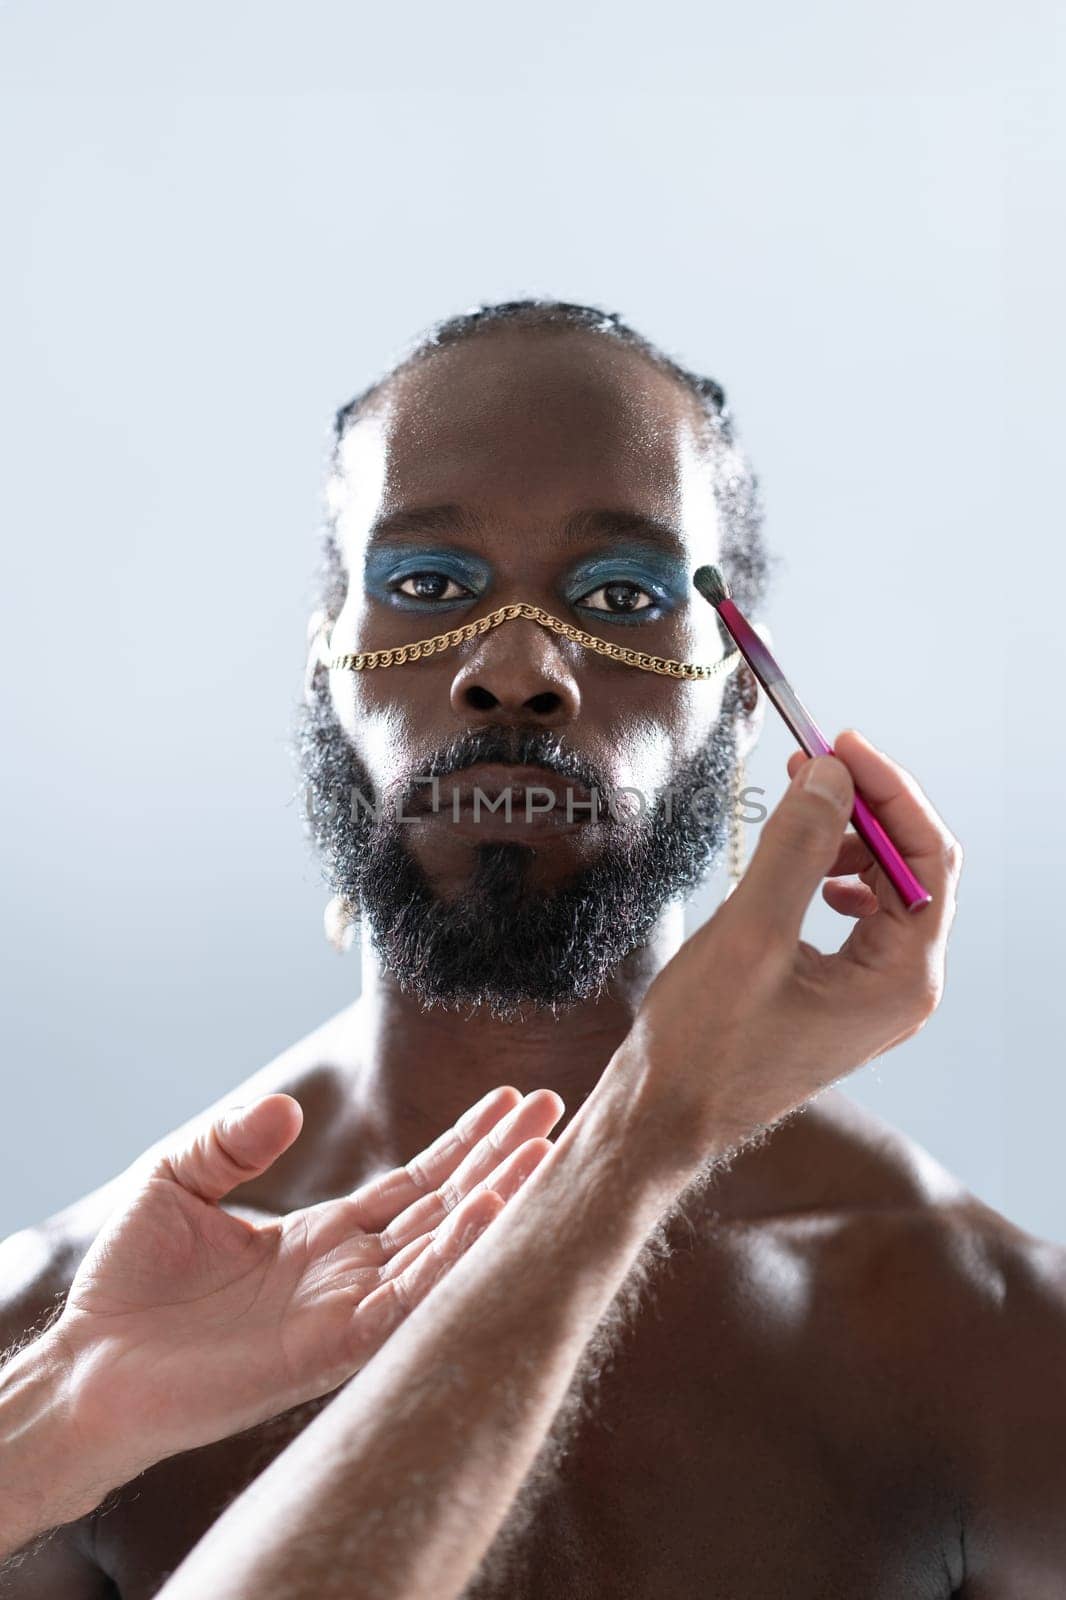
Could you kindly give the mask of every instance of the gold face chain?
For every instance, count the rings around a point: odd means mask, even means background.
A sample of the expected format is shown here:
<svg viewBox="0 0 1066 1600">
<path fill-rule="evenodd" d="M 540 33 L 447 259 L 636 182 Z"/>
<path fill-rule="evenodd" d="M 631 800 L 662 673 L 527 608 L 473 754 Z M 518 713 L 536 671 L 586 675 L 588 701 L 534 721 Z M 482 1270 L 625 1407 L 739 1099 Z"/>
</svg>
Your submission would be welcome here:
<svg viewBox="0 0 1066 1600">
<path fill-rule="evenodd" d="M 323 657 L 330 670 L 369 670 L 407 663 L 438 653 L 484 633 L 506 621 L 519 617 L 534 621 L 594 652 L 639 669 L 681 679 L 706 679 L 731 672 L 741 659 L 740 651 L 733 650 L 714 663 L 704 665 L 666 658 L 635 650 L 601 639 L 556 618 L 538 606 L 521 601 L 503 606 L 475 621 L 440 634 L 405 645 L 372 651 Z"/>
</svg>

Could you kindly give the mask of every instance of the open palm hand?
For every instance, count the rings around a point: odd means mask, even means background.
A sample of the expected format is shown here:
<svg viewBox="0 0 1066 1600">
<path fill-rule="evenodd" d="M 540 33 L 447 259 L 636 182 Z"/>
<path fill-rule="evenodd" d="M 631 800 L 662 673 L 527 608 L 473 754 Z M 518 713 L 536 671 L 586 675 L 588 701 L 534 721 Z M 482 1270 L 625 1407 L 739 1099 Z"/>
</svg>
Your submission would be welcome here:
<svg viewBox="0 0 1066 1600">
<path fill-rule="evenodd" d="M 491 1092 L 416 1159 L 353 1192 L 257 1225 L 219 1209 L 220 1199 L 268 1168 L 299 1134 L 303 1118 L 297 1101 L 278 1093 L 207 1122 L 182 1149 L 163 1154 L 138 1173 L 131 1195 L 99 1233 L 73 1281 L 63 1314 L 54 1330 L 71 1362 L 74 1422 L 87 1438 L 99 1438 L 101 1428 L 122 1445 L 127 1477 L 168 1455 L 226 1437 L 338 1387 L 355 1373 L 489 1223 L 551 1147 L 546 1136 L 563 1112 L 560 1097 L 544 1089 L 522 1098 L 513 1088 Z"/>
</svg>

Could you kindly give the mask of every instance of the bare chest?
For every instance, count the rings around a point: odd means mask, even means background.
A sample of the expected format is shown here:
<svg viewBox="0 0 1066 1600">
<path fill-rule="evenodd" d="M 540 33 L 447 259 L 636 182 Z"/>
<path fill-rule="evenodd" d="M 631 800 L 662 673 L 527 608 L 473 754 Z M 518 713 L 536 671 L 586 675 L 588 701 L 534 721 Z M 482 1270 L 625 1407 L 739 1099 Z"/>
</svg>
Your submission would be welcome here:
<svg viewBox="0 0 1066 1600">
<path fill-rule="evenodd" d="M 610 1393 L 570 1439 L 552 1439 L 462 1600 L 576 1600 L 585 1596 L 672 1600 L 712 1594 L 716 1600 L 834 1600 L 910 1600 L 951 1595 L 946 1556 L 952 1528 L 934 1472 L 915 1461 L 909 1471 L 879 1451 L 877 1439 L 857 1433 L 849 1449 L 812 1423 L 803 1406 L 774 1417 L 725 1393 L 703 1394 L 698 1412 L 687 1397 L 649 1399 Z M 238 1489 L 286 1442 L 281 1429 L 269 1447 L 241 1448 L 232 1443 L 174 1461 L 127 1488 L 119 1505 L 99 1526 L 96 1547 L 124 1600 L 149 1600 Z M 562 1458 L 549 1459 L 557 1444 Z"/>
<path fill-rule="evenodd" d="M 946 1600 L 952 1593 L 954 1522 L 951 1463 L 915 1375 L 877 1349 L 860 1349 L 832 1323 L 802 1330 L 765 1285 L 755 1293 L 722 1273 L 716 1295 L 693 1294 L 684 1281 L 671 1281 L 611 1343 L 611 1357 L 596 1375 L 580 1372 L 543 1451 L 462 1600 L 579 1600 L 585 1596 L 670 1600 L 707 1595 L 719 1600 L 855 1600 Z M 321 1408 L 318 1402 L 241 1437 L 165 1462 L 125 1488 L 96 1523 L 96 1553 L 124 1600 L 148 1600 L 232 1499 Z"/>
<path fill-rule="evenodd" d="M 937 1484 L 920 1472 L 878 1457 L 875 1443 L 856 1439 L 853 1452 L 841 1452 L 824 1433 L 809 1431 L 800 1417 L 738 1416 L 724 1400 L 713 1422 L 703 1413 L 697 1428 L 691 1411 L 662 1406 L 655 1420 L 631 1431 L 616 1418 L 572 1443 L 563 1462 L 538 1485 L 530 1481 L 461 1600 L 581 1600 L 607 1596 L 622 1600 L 692 1600 L 699 1595 L 721 1600 L 880 1600 L 948 1600 L 952 1593 L 950 1546 L 954 1529 Z"/>
<path fill-rule="evenodd" d="M 873 1369 L 857 1385 L 839 1368 L 834 1382 L 831 1351 L 821 1373 L 795 1366 L 778 1351 L 776 1365 L 761 1338 L 745 1348 L 725 1344 L 661 1363 L 653 1385 L 636 1354 L 629 1371 L 619 1365 L 578 1426 L 550 1442 L 462 1600 L 629 1600 L 782 1600 L 947 1600 L 954 1590 L 958 1537 L 951 1487 L 954 1469 L 927 1431 L 916 1396 L 907 1397 Z"/>
</svg>

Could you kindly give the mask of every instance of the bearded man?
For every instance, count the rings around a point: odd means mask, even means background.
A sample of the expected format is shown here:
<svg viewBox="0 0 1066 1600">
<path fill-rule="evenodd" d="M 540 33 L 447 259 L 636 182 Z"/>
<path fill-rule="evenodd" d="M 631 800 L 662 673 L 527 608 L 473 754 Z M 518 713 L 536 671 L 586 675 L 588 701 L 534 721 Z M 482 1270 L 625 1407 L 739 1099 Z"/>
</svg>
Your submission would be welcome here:
<svg viewBox="0 0 1066 1600">
<path fill-rule="evenodd" d="M 297 737 L 310 825 L 329 882 L 331 937 L 362 950 L 360 998 L 226 1097 L 248 1113 L 227 1125 L 218 1108 L 152 1147 L 132 1188 L 117 1181 L 6 1245 L 6 1333 L 25 1342 L 5 1371 L 18 1533 L 60 1526 L 8 1566 L 11 1596 L 187 1596 L 674 1597 L 1048 1600 L 1066 1589 L 1066 1269 L 1063 1254 L 996 1215 L 907 1137 L 860 1110 L 832 1085 L 918 1030 L 938 1005 L 962 851 L 913 779 L 853 730 L 817 761 L 790 760 L 791 783 L 735 892 L 687 943 L 682 904 L 722 853 L 765 701 L 691 577 L 714 561 L 750 616 L 762 611 L 769 568 L 758 495 L 721 390 L 597 308 L 524 300 L 443 322 L 336 418 L 323 565 Z M 909 915 L 847 822 L 857 784 L 933 896 Z M 360 1355 L 309 1355 L 305 1333 L 334 1303 L 359 1275 Z M 854 926 L 840 951 L 823 956 L 798 936 L 816 888 Z M 442 1281 L 418 1269 L 458 1215 L 487 1232 Z M 95 1465 L 55 1517 L 36 1507 L 64 1445 Z M 276 1253 L 296 1216 L 306 1251 L 280 1293 Z M 162 1206 L 195 1241 L 176 1259 Z"/>
</svg>

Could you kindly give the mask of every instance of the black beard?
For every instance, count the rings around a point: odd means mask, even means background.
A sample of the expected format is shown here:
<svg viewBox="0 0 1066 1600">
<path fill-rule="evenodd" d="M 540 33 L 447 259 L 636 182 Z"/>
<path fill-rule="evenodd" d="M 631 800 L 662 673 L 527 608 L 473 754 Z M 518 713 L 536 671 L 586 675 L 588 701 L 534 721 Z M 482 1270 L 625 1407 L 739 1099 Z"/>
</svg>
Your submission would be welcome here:
<svg viewBox="0 0 1066 1600">
<path fill-rule="evenodd" d="M 459 736 L 435 756 L 421 776 L 443 775 L 484 760 L 541 764 L 599 793 L 604 844 L 594 861 L 552 892 L 531 889 L 527 880 L 534 853 L 526 843 L 495 842 L 473 845 L 470 883 L 456 899 L 442 900 L 404 844 L 392 797 L 374 813 L 351 801 L 353 790 L 377 804 L 373 782 L 340 726 L 320 673 L 313 702 L 298 706 L 294 746 L 303 782 L 306 822 L 332 893 L 347 897 L 366 928 L 384 969 L 425 1007 L 482 1007 L 499 1020 L 516 1021 L 530 1005 L 552 1011 L 599 996 L 622 961 L 646 940 L 667 903 L 688 894 L 703 880 L 725 842 L 736 761 L 734 719 L 723 711 L 706 746 L 681 767 L 640 817 L 605 815 L 603 799 L 611 787 L 549 731 L 487 726 Z M 412 795 L 426 794 L 423 786 L 404 790 L 404 812 Z"/>
</svg>

